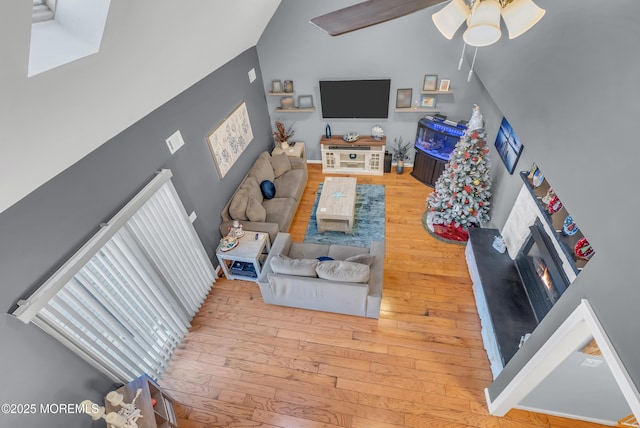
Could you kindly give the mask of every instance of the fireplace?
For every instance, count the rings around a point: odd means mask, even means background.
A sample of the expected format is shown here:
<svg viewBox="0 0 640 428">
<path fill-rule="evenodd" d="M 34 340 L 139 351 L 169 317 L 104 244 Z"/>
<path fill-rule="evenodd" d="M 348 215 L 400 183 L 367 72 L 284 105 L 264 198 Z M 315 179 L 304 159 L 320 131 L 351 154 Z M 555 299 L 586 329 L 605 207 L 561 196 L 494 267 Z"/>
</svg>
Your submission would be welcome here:
<svg viewBox="0 0 640 428">
<path fill-rule="evenodd" d="M 539 323 L 570 284 L 562 266 L 562 262 L 555 249 L 540 220 L 536 219 L 535 223 L 529 227 L 530 234 L 520 249 L 515 259 L 515 265 L 532 308 Z"/>
</svg>

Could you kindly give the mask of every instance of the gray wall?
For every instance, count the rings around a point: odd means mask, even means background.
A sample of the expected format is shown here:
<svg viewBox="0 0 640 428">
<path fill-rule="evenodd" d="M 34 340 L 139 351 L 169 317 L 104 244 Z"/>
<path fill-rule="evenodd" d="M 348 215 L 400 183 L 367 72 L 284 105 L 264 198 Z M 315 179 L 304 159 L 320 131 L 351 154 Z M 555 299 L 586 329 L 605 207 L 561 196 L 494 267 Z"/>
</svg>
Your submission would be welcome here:
<svg viewBox="0 0 640 428">
<path fill-rule="evenodd" d="M 404 141 L 413 141 L 416 134 L 417 122 L 425 113 L 395 113 L 397 88 L 413 88 L 413 101 L 419 100 L 425 74 L 436 74 L 441 78 L 450 79 L 454 95 L 439 95 L 436 107 L 454 121 L 470 118 L 474 102 L 480 104 L 487 119 L 489 136 L 494 138 L 501 118 L 489 105 L 485 106 L 486 93 L 476 78 L 467 84 L 468 64 L 460 71 L 456 70 L 463 44 L 459 41 L 447 44 L 432 24 L 431 17 L 433 10 L 424 10 L 405 17 L 336 37 L 330 36 L 309 23 L 310 18 L 359 2 L 352 0 L 308 1 L 283 0 L 259 41 L 257 46 L 267 92 L 272 80 L 293 80 L 296 99 L 298 95 L 313 95 L 316 111 L 312 113 L 275 113 L 280 97 L 268 97 L 272 121 L 282 120 L 289 124 L 293 123 L 296 131 L 295 139 L 305 141 L 308 159 L 321 160 L 319 140 L 324 133 L 326 123 L 330 123 L 334 136 L 353 131 L 369 136 L 372 125 L 379 124 L 384 129 L 390 146 L 394 138 L 403 137 Z M 355 79 L 359 78 L 391 78 L 391 90 L 389 116 L 388 120 L 322 120 L 320 105 L 319 79 Z"/>
<path fill-rule="evenodd" d="M 176 188 L 188 212 L 195 211 L 198 217 L 194 225 L 210 257 L 219 238 L 220 213 L 228 198 L 260 152 L 272 147 L 271 130 L 256 49 L 251 48 L 115 137 L 23 199 L 0 215 L 0 270 L 3 279 L 0 294 L 6 312 L 19 299 L 27 296 L 96 231 L 100 223 L 106 221 L 154 176 L 155 171 L 164 168 L 172 169 Z M 100 401 L 112 383 L 34 325 L 25 325 L 6 313 L 0 320 L 2 387 L 0 391 L 0 403 L 56 403 L 79 402 L 86 398 Z M 246 102 L 255 138 L 228 174 L 220 180 L 205 137 L 242 101 Z M 38 426 L 61 427 L 88 425 L 91 420 L 86 415 L 40 415 L 29 417 L 0 415 L 0 426 Z M 179 128 L 186 144 L 171 157 L 164 140 Z M 253 67 L 259 78 L 251 85 L 246 73 Z"/>
<path fill-rule="evenodd" d="M 640 150 L 635 137 L 635 124 L 640 116 L 639 92 L 640 58 L 634 54 L 640 35 L 640 3 L 633 0 L 620 0 L 606 4 L 595 0 L 560 2 L 549 0 L 536 0 L 548 12 L 537 26 L 516 40 L 505 40 L 483 49 L 477 65 L 478 75 L 502 112 L 506 115 L 525 146 L 519 169 L 527 169 L 535 160 L 596 251 L 593 259 L 490 388 L 490 396 L 495 397 L 583 299 L 588 299 L 635 383 L 640 384 L 640 356 L 635 315 L 640 296 L 637 280 L 636 242 L 639 235 L 634 225 L 640 205 L 634 187 L 637 177 L 637 160 Z M 505 178 L 493 209 L 505 209 L 513 200 L 522 183 L 519 177 Z"/>
</svg>

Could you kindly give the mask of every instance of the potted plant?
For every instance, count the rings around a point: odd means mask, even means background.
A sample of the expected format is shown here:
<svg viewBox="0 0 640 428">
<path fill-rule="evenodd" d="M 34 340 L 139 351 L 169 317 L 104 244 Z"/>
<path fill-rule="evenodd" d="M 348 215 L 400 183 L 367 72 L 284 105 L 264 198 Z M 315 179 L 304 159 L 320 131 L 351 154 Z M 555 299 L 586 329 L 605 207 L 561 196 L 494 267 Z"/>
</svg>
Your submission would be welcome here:
<svg viewBox="0 0 640 428">
<path fill-rule="evenodd" d="M 287 128 L 282 122 L 276 120 L 276 128 L 273 132 L 274 140 L 275 138 L 276 143 L 280 143 L 281 148 L 286 149 L 289 143 L 289 139 L 294 135 L 293 125 L 291 125 Z"/>
<path fill-rule="evenodd" d="M 410 142 L 403 143 L 403 137 L 394 138 L 395 147 L 392 147 L 393 158 L 396 162 L 396 174 L 402 174 L 404 170 L 404 161 L 410 158 L 409 157 L 408 153 L 411 146 Z"/>
</svg>

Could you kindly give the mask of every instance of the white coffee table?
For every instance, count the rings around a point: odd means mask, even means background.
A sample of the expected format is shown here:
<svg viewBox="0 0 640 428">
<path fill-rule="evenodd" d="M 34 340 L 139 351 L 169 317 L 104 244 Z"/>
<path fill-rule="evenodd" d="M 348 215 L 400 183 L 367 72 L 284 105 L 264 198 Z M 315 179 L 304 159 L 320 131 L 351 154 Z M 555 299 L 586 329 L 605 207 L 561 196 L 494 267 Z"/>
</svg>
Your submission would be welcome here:
<svg viewBox="0 0 640 428">
<path fill-rule="evenodd" d="M 260 275 L 263 261 L 266 258 L 265 249 L 267 253 L 270 249 L 270 241 L 268 233 L 245 231 L 244 237 L 240 238 L 237 246 L 231 250 L 227 251 L 222 251 L 219 245 L 216 250 L 216 255 L 220 265 L 227 279 L 233 280 L 238 279 L 243 280 L 256 281 Z M 233 273 L 231 267 L 235 262 L 250 264 L 253 268 L 255 276 L 249 272 L 244 273 Z"/>
<path fill-rule="evenodd" d="M 352 234 L 353 229 L 356 194 L 356 178 L 352 177 L 327 177 L 324 182 L 322 191 L 316 212 L 317 227 L 319 232 L 332 231 L 339 231 Z"/>
</svg>

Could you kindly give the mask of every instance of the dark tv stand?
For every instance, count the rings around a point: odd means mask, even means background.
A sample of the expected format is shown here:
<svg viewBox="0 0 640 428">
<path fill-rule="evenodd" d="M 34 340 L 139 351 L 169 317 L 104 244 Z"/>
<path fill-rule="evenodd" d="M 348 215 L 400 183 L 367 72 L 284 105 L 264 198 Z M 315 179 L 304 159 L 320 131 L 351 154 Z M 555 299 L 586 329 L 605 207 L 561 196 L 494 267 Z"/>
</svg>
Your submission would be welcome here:
<svg viewBox="0 0 640 428">
<path fill-rule="evenodd" d="M 482 339 L 489 358 L 494 380 L 519 348 L 521 337 L 533 331 L 538 324 L 517 271 L 513 260 L 506 253 L 499 253 L 492 246 L 493 238 L 500 234 L 497 229 L 474 228 L 469 230 L 469 239 L 465 253 L 469 271 L 473 284 L 473 291 L 482 327 Z"/>
</svg>

